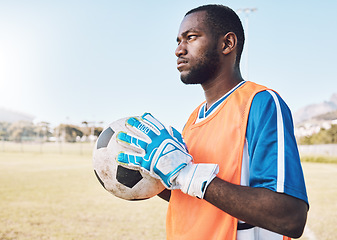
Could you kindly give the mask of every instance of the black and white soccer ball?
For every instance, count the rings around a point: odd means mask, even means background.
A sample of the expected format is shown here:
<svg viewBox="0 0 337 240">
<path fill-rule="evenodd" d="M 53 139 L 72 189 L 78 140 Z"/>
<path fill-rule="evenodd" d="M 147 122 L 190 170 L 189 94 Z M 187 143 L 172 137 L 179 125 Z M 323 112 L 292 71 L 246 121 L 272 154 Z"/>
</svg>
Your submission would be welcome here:
<svg viewBox="0 0 337 240">
<path fill-rule="evenodd" d="M 162 184 L 160 180 L 152 177 L 148 174 L 146 172 L 130 168 L 124 165 L 118 163 L 116 159 L 119 153 L 125 149 L 126 153 L 128 149 L 117 143 L 116 137 L 119 132 L 129 132 L 125 124 L 128 118 L 122 118 L 106 126 L 98 138 L 95 145 L 93 153 L 93 166 L 95 174 L 99 181 L 106 190 L 117 197 L 128 200 L 139 200 L 151 198 L 165 189 L 164 185 Z"/>
</svg>

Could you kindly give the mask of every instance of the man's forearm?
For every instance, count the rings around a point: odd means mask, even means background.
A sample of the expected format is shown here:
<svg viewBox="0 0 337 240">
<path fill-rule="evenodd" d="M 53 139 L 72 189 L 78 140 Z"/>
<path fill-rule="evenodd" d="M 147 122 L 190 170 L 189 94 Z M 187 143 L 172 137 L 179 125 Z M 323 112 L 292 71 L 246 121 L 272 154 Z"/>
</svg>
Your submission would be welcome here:
<svg viewBox="0 0 337 240">
<path fill-rule="evenodd" d="M 210 184 L 207 189 L 204 199 L 220 209 L 233 216 L 252 225 L 264 228 L 290 237 L 297 238 L 301 236 L 306 222 L 308 207 L 304 201 L 285 194 L 277 193 L 264 188 L 254 188 L 236 185 L 229 183 L 218 178 L 215 178 Z"/>
</svg>

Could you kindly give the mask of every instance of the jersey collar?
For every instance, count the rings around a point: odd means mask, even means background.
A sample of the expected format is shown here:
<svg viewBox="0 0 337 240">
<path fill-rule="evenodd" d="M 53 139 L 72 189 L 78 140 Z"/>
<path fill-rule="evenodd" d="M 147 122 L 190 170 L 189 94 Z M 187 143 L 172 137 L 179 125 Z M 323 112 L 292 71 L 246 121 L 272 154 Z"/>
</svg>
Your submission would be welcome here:
<svg viewBox="0 0 337 240">
<path fill-rule="evenodd" d="M 242 81 L 238 84 L 228 92 L 222 97 L 219 99 L 214 103 L 206 110 L 206 102 L 200 107 L 198 117 L 196 121 L 196 123 L 201 121 L 205 119 L 209 116 L 214 112 L 216 111 L 216 110 L 225 99 L 238 88 L 246 82 L 247 81 Z"/>
</svg>

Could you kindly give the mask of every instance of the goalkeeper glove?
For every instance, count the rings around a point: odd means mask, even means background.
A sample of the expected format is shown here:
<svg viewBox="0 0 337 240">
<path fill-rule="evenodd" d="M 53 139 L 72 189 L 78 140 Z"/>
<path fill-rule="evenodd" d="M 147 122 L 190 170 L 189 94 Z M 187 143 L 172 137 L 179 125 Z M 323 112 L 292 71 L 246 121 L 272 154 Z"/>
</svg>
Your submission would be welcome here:
<svg viewBox="0 0 337 240">
<path fill-rule="evenodd" d="M 192 157 L 187 150 L 181 134 L 175 129 L 171 127 L 168 129 L 148 112 L 139 118 L 133 117 L 126 120 L 126 125 L 130 131 L 118 133 L 117 140 L 120 144 L 127 145 L 130 152 L 122 152 L 118 155 L 117 160 L 120 164 L 125 164 L 132 168 L 141 169 L 147 172 L 152 176 L 160 179 L 167 189 L 179 189 L 183 192 L 202 199 L 208 185 L 218 173 L 218 164 L 196 164 L 192 163 Z"/>
</svg>

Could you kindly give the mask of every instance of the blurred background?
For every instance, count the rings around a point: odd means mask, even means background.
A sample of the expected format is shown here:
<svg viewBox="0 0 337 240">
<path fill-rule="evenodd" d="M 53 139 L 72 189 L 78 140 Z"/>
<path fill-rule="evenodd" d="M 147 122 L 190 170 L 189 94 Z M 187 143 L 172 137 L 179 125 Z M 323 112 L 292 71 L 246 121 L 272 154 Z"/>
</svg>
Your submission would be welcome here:
<svg viewBox="0 0 337 240">
<path fill-rule="evenodd" d="M 337 2 L 332 0 L 322 1 L 264 1 L 260 0 L 224 1 L 129 1 L 49 0 L 13 1 L 0 0 L 0 200 L 0 239 L 142 239 L 165 239 L 165 212 L 166 204 L 158 199 L 151 199 L 138 204 L 118 200 L 104 192 L 92 174 L 91 157 L 94 141 L 107 124 L 120 118 L 150 112 L 164 123 L 182 129 L 189 115 L 205 98 L 200 86 L 185 86 L 180 82 L 174 52 L 177 45 L 176 38 L 181 20 L 186 12 L 197 6 L 212 3 L 227 5 L 237 12 L 245 28 L 246 42 L 241 63 L 241 70 L 244 78 L 275 89 L 285 100 L 292 111 L 311 204 L 308 226 L 302 239 L 336 239 L 337 211 L 337 192 L 330 182 L 336 182 L 337 164 L 337 76 L 336 59 L 337 20 L 334 16 Z M 152 236 L 142 228 L 132 231 L 126 227 L 131 222 L 151 221 L 158 225 Z M 148 215 L 139 210 L 158 207 L 158 212 Z M 129 213 L 118 212 L 122 205 Z M 121 218 L 127 222 L 120 227 Z M 87 229 L 79 231 L 79 225 Z"/>
<path fill-rule="evenodd" d="M 185 13 L 190 9 L 209 2 L 203 1 L 77 1 L 1 0 L 0 5 L 0 109 L 24 114 L 35 123 L 46 122 L 55 127 L 61 123 L 68 123 L 80 125 L 83 121 L 107 124 L 119 118 L 131 115 L 140 115 L 146 111 L 151 112 L 165 123 L 181 129 L 190 113 L 204 98 L 201 86 L 186 86 L 181 83 L 176 68 L 175 41 L 180 23 Z M 335 59 L 337 48 L 335 42 L 337 33 L 335 11 L 337 1 L 266 1 L 224 1 L 214 2 L 227 5 L 238 12 L 245 27 L 247 40 L 242 59 L 241 67 L 243 76 L 248 80 L 254 81 L 272 88 L 279 92 L 294 113 L 310 104 L 318 104 L 329 100 L 337 90 Z"/>
</svg>

